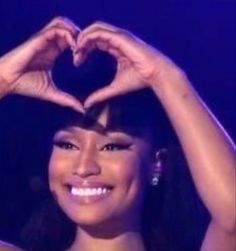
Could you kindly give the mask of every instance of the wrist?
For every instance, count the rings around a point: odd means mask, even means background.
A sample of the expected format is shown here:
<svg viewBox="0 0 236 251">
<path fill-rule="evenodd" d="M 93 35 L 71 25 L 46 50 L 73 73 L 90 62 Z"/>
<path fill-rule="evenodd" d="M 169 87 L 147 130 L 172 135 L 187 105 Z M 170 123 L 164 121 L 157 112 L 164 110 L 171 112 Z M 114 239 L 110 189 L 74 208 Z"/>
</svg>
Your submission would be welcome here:
<svg viewBox="0 0 236 251">
<path fill-rule="evenodd" d="M 7 95 L 8 91 L 8 87 L 7 89 L 8 84 L 6 80 L 3 76 L 0 75 L 0 98 L 1 98 L 6 95 Z"/>
<path fill-rule="evenodd" d="M 186 74 L 181 68 L 177 67 L 166 67 L 166 69 L 163 69 L 154 80 L 151 85 L 151 88 L 161 101 L 162 100 L 168 99 L 177 95 L 184 95 L 184 93 L 188 90 L 192 89 L 190 82 Z"/>
</svg>

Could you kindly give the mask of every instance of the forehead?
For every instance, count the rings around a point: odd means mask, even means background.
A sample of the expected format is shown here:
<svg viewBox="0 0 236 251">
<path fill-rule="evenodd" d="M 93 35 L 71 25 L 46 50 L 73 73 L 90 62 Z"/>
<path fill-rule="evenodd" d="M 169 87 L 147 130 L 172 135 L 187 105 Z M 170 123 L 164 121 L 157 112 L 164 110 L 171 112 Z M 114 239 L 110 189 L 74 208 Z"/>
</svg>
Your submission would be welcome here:
<svg viewBox="0 0 236 251">
<path fill-rule="evenodd" d="M 112 131 L 100 132 L 93 128 L 88 129 L 82 128 L 78 126 L 71 126 L 62 129 L 56 132 L 55 136 L 69 136 L 73 138 L 81 140 L 85 140 L 87 142 L 91 140 L 92 139 L 99 140 L 110 139 L 117 140 L 122 142 L 127 140 L 128 141 L 136 142 L 143 141 L 143 139 L 135 137 L 132 136 L 122 131 Z"/>
</svg>

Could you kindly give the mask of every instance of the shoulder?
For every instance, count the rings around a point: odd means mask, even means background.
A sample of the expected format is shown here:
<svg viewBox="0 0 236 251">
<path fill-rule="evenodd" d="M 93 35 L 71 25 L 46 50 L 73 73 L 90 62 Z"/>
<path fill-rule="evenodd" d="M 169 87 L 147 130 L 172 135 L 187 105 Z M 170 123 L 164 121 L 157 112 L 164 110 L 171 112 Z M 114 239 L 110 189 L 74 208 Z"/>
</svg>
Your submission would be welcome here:
<svg viewBox="0 0 236 251">
<path fill-rule="evenodd" d="M 25 251 L 21 249 L 9 243 L 8 243 L 1 241 L 0 242 L 0 251 Z"/>
<path fill-rule="evenodd" d="M 221 228 L 216 224 L 213 222 L 211 222 L 208 228 L 204 239 L 200 251 L 220 251 L 224 250 L 225 251 L 229 251 L 236 250 L 236 244 L 235 231 L 228 231 L 224 230 Z"/>
</svg>

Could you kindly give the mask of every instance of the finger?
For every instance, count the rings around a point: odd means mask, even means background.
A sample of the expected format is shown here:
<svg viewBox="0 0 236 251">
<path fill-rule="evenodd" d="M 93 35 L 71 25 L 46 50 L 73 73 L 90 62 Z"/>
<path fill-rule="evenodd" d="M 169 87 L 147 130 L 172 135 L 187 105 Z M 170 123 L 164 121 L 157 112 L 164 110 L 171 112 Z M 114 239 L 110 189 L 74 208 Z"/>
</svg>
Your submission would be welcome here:
<svg viewBox="0 0 236 251">
<path fill-rule="evenodd" d="M 65 50 L 70 47 L 74 45 L 74 39 L 69 31 L 65 29 L 57 28 L 52 28 L 48 30 L 44 30 L 43 32 L 39 33 L 37 37 L 33 38 L 35 39 L 28 42 L 31 44 L 26 45 L 26 47 L 28 46 L 29 51 L 36 60 L 36 61 L 43 60 L 45 61 L 44 64 L 47 64 L 46 60 L 48 63 L 49 67 L 53 67 L 52 66 L 57 57 Z M 38 58 L 37 58 L 34 56 L 38 56 Z M 23 50 L 22 53 L 24 53 Z"/>
<path fill-rule="evenodd" d="M 51 27 L 53 28 L 43 30 L 39 35 L 43 38 L 48 42 L 52 42 L 52 41 L 57 45 L 59 50 L 62 51 L 69 47 L 73 47 L 75 46 L 75 42 L 74 38 L 72 34 L 69 30 L 63 28 L 57 27 Z"/>
<path fill-rule="evenodd" d="M 91 52 L 92 51 L 96 48 L 101 49 L 99 50 L 105 51 L 112 55 L 116 58 L 120 58 L 123 56 L 119 54 L 121 53 L 115 49 L 111 47 L 109 47 L 108 43 L 101 41 L 96 41 L 94 44 L 93 42 L 91 43 L 86 45 L 86 48 L 81 48 L 79 52 L 78 50 L 77 53 L 73 53 L 73 61 L 74 65 L 78 67 L 80 65 L 83 63 Z"/>
<path fill-rule="evenodd" d="M 77 46 L 78 50 L 82 49 L 84 50 L 90 46 L 90 45 L 95 44 L 98 46 L 102 42 L 107 44 L 107 48 L 112 48 L 114 51 L 114 49 L 122 55 L 128 56 L 132 56 L 133 53 L 137 54 L 137 51 L 138 41 L 136 41 L 134 37 L 128 35 L 128 32 L 127 34 L 122 32 L 116 32 L 104 29 L 97 29 L 92 32 L 88 33 L 82 38 Z"/>
<path fill-rule="evenodd" d="M 48 65 L 52 66 L 53 62 L 57 57 L 65 48 L 70 46 L 73 42 L 73 38 L 70 32 L 64 29 L 56 28 L 39 33 L 34 37 L 30 39 L 5 55 L 6 60 L 8 63 L 8 65 L 14 65 L 14 72 L 16 73 L 16 78 L 18 75 L 30 62 L 32 67 L 32 59 L 35 59 L 37 61 L 43 60 L 50 61 Z M 57 43 L 58 39 L 64 40 L 64 47 L 60 47 Z M 41 54 L 42 51 L 45 54 Z M 46 64 L 48 62 L 43 62 Z"/>
<path fill-rule="evenodd" d="M 105 22 L 101 21 L 97 21 L 95 22 L 84 29 L 83 32 L 86 32 L 84 33 L 92 31 L 95 29 L 100 28 L 107 29 L 113 31 L 117 31 L 122 29 L 120 28 Z"/>
<path fill-rule="evenodd" d="M 96 22 L 82 30 L 77 38 L 77 44 L 79 44 L 81 39 L 89 33 L 94 31 L 98 29 L 105 29 L 111 31 L 116 32 L 120 30 L 120 28 L 114 26 L 107 23 L 100 21 L 98 21 Z"/>
<path fill-rule="evenodd" d="M 78 50 L 74 56 L 78 64 L 81 62 L 79 61 L 81 57 L 86 57 L 90 51 L 94 48 L 97 48 L 106 51 L 118 59 L 118 58 L 123 56 L 123 54 L 119 47 L 120 47 L 120 41 L 117 37 L 117 33 L 112 31 L 104 30 L 99 29 L 95 31 L 88 34 L 82 39 L 81 40 L 79 45 L 77 45 Z"/>
<path fill-rule="evenodd" d="M 67 29 L 72 32 L 73 36 L 77 36 L 78 34 L 81 30 L 73 21 L 66 17 L 59 17 L 61 16 L 54 18 L 51 22 L 44 27 L 43 30 L 53 27 L 59 27 Z"/>
<path fill-rule="evenodd" d="M 78 35 L 81 30 L 73 21 L 65 17 L 56 17 L 39 32 L 40 33 L 41 33 L 50 29 L 57 28 L 65 29 L 69 31 L 74 39 L 74 40 L 71 46 L 72 51 L 74 51 L 76 47 L 76 39 Z"/>
<path fill-rule="evenodd" d="M 114 49 L 110 47 L 109 47 L 108 43 L 107 43 L 103 41 L 97 41 L 97 43 L 92 44 L 88 45 L 87 43 L 86 48 L 78 48 L 78 44 L 80 44 L 80 41 L 88 34 L 100 28 L 100 29 L 104 29 L 108 30 L 112 32 L 116 32 L 121 29 L 119 29 L 119 28 L 104 22 L 98 21 L 97 22 L 89 26 L 80 32 L 79 36 L 78 34 L 76 45 L 77 44 L 76 48 L 74 51 L 74 65 L 78 66 L 79 65 L 84 62 L 89 53 L 95 48 L 97 48 L 101 50 L 106 51 L 115 57 L 119 57 L 119 53 Z"/>
<path fill-rule="evenodd" d="M 96 48 L 100 49 L 100 50 L 108 52 L 111 55 L 118 59 L 122 57 L 123 56 L 119 54 L 121 53 L 115 49 L 114 49 L 110 47 L 108 49 L 108 47 L 105 43 L 103 44 L 98 42 L 96 42 L 100 44 L 95 44 L 90 46 L 85 50 L 81 50 L 75 54 L 73 54 L 73 64 L 77 67 L 83 63 L 86 59 L 91 51 Z"/>
<path fill-rule="evenodd" d="M 84 108 L 86 109 L 96 104 L 114 97 L 117 96 L 122 95 L 130 91 L 128 87 L 126 88 L 118 88 L 116 84 L 114 82 L 110 85 L 105 87 L 98 90 L 93 93 L 85 100 L 84 104 Z"/>
<path fill-rule="evenodd" d="M 73 64 L 78 67 L 80 65 L 84 62 L 92 50 L 93 51 L 96 47 L 96 45 L 95 44 L 91 44 L 85 49 L 81 49 L 80 52 L 75 53 L 74 51 L 73 54 Z"/>
<path fill-rule="evenodd" d="M 82 112 L 83 114 L 84 110 L 83 105 L 73 96 L 65 92 L 61 91 L 57 89 L 55 89 L 48 91 L 42 98 L 44 99 L 60 105 L 65 107 L 69 107 L 79 112 Z"/>
<path fill-rule="evenodd" d="M 144 61 L 148 65 L 152 60 L 156 61 L 158 56 L 159 58 L 163 58 L 159 52 L 152 47 L 133 35 L 128 32 L 124 31 L 115 32 L 107 30 L 102 29 L 98 29 L 90 33 L 89 33 L 80 40 L 80 44 L 77 45 L 78 49 L 78 54 L 83 52 L 86 56 L 86 50 L 89 50 L 89 47 L 94 45 L 99 48 L 100 43 L 105 43 L 108 45 L 101 48 L 113 55 L 119 62 L 122 58 L 128 60 L 132 64 L 139 68 L 141 63 L 142 65 Z"/>
<path fill-rule="evenodd" d="M 98 90 L 93 93 L 85 100 L 84 104 L 84 108 L 87 109 L 92 106 L 96 104 L 97 103 L 104 101 L 115 96 L 116 94 L 115 90 L 110 86 L 109 86 Z"/>
</svg>

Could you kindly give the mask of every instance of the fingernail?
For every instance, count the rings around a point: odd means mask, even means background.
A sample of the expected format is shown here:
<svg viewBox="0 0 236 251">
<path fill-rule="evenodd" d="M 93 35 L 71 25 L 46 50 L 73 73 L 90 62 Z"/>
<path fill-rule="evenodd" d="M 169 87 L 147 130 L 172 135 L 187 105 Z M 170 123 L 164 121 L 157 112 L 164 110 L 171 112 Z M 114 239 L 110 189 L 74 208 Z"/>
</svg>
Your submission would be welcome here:
<svg viewBox="0 0 236 251">
<path fill-rule="evenodd" d="M 84 108 L 80 107 L 73 107 L 75 110 L 81 113 L 85 113 L 85 112 Z"/>
<path fill-rule="evenodd" d="M 79 66 L 79 61 L 76 59 L 74 59 L 73 62 L 74 66 L 77 66 L 75 67 Z"/>
<path fill-rule="evenodd" d="M 74 40 L 71 45 L 71 49 L 73 53 L 75 52 L 76 48 L 76 42 Z"/>
</svg>

